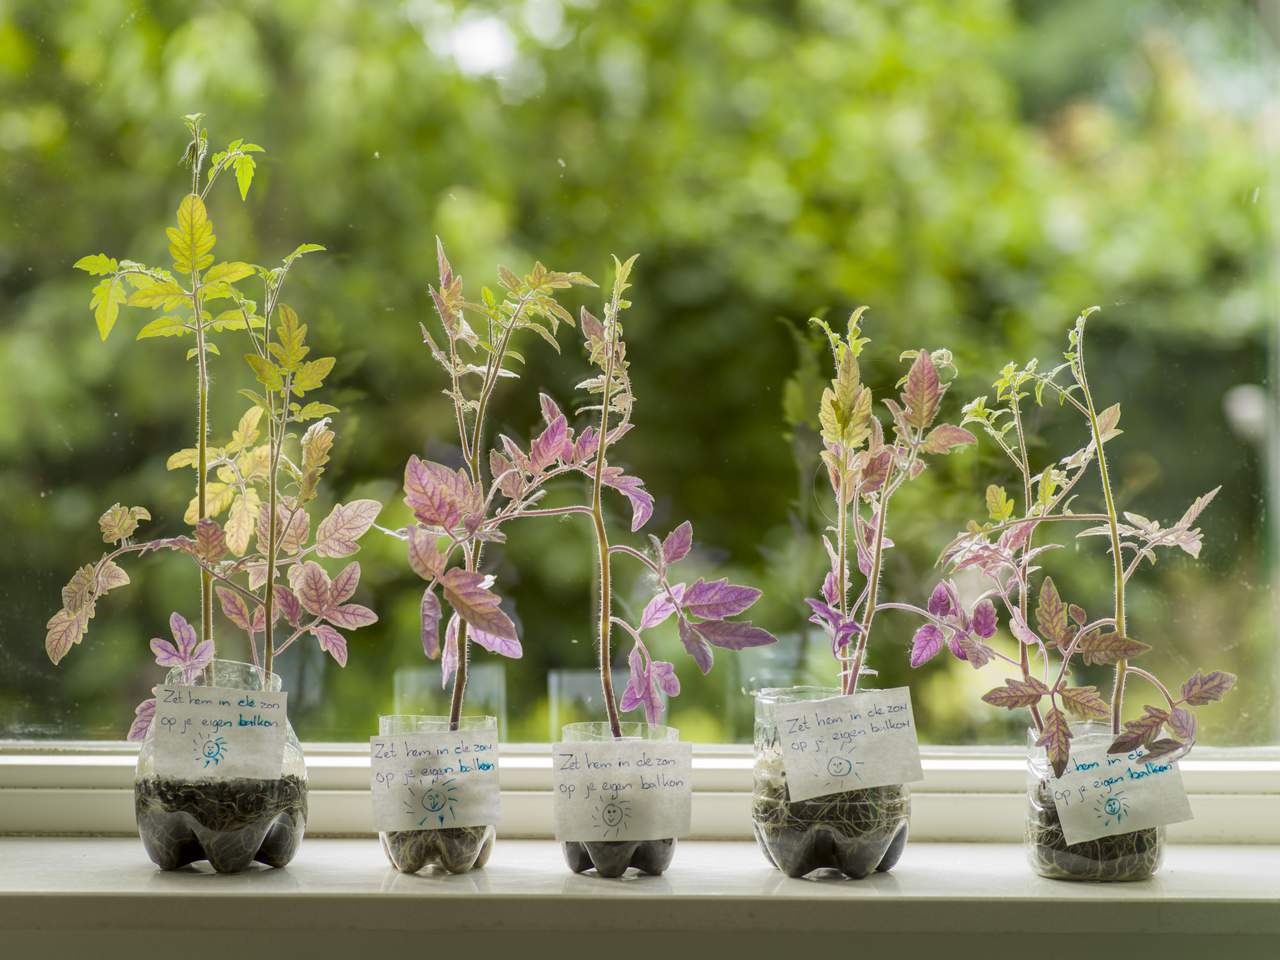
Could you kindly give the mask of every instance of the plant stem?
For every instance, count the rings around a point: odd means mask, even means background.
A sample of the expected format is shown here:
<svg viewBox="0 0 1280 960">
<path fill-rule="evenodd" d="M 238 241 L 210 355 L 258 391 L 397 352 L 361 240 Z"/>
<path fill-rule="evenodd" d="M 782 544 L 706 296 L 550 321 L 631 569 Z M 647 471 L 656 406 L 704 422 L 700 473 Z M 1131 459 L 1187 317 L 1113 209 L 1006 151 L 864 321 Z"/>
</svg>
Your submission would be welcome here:
<svg viewBox="0 0 1280 960">
<path fill-rule="evenodd" d="M 201 319 L 202 302 L 198 272 L 192 271 L 192 303 L 194 310 L 197 359 L 197 389 L 198 395 L 197 440 L 197 522 L 207 517 L 207 481 L 208 459 L 207 441 L 208 429 L 208 397 L 209 387 L 204 326 Z M 209 573 L 202 569 L 200 575 L 201 618 L 200 625 L 201 641 L 214 642 L 213 631 L 212 579 Z"/>
<path fill-rule="evenodd" d="M 1075 377 L 1081 388 L 1095 446 L 1110 535 L 1114 577 L 1114 628 L 1117 635 L 1126 636 L 1125 603 L 1125 575 L 1118 523 L 1117 510 L 1097 414 L 1085 371 L 1084 344 L 1084 327 L 1082 322 L 1076 344 L 1076 359 L 1073 366 Z M 1116 662 L 1111 708 L 1112 733 L 1116 735 L 1120 733 L 1127 660 L 1121 659 Z"/>
<path fill-rule="evenodd" d="M 839 607 L 842 618 L 848 616 L 847 593 L 848 586 L 847 559 L 847 516 L 849 508 L 845 495 L 847 481 L 848 453 L 842 449 L 842 461 L 837 493 L 837 542 Z M 842 661 L 840 680 L 842 690 L 848 690 L 849 680 L 846 663 Z"/>
<path fill-rule="evenodd" d="M 611 732 L 616 739 L 621 737 L 620 721 L 614 697 L 611 670 L 610 632 L 611 622 L 611 556 L 602 505 L 602 480 L 608 436 L 608 419 L 611 396 L 616 349 L 617 319 L 614 315 L 606 340 L 607 354 L 604 375 L 599 437 L 593 481 L 591 512 L 597 541 L 600 595 L 599 646 L 599 668 L 603 697 Z"/>
</svg>

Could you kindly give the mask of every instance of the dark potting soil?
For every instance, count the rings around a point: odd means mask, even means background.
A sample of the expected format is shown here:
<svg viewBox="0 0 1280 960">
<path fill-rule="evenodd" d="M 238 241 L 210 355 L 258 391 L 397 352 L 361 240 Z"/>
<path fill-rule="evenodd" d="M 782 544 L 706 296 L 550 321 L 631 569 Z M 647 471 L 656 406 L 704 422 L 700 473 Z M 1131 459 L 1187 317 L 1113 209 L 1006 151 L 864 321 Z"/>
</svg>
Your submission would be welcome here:
<svg viewBox="0 0 1280 960">
<path fill-rule="evenodd" d="M 753 801 L 753 830 L 766 859 L 790 877 L 803 877 L 818 870 L 835 870 L 852 879 L 861 879 L 874 871 L 887 872 L 899 861 L 907 842 L 910 812 L 909 790 L 902 784 L 842 792 L 802 801 L 790 801 L 786 792 L 785 777 L 774 777 L 763 783 L 758 779 Z"/>
<path fill-rule="evenodd" d="M 617 878 L 633 867 L 642 873 L 650 875 L 660 875 L 667 869 L 673 859 L 676 842 L 675 837 L 643 841 L 590 841 L 561 843 L 567 864 L 574 873 L 582 873 L 594 868 L 599 876 L 605 878 Z"/>
<path fill-rule="evenodd" d="M 1067 844 L 1047 779 L 1037 785 L 1035 802 L 1029 811 L 1026 826 L 1026 839 L 1032 866 L 1039 875 L 1053 879 L 1110 882 L 1138 881 L 1150 878 L 1159 866 L 1163 850 L 1163 842 L 1157 829 L 1150 828 L 1076 844 Z"/>
<path fill-rule="evenodd" d="M 290 775 L 277 780 L 254 780 L 248 779 L 185 781 L 148 777 L 135 782 L 135 810 L 140 835 L 148 855 L 163 870 L 172 870 L 206 858 L 218 873 L 244 871 L 254 860 L 273 867 L 284 867 L 294 856 L 303 836 L 307 813 L 307 787 L 304 779 Z"/>
<path fill-rule="evenodd" d="M 439 866 L 453 875 L 484 867 L 492 851 L 496 830 L 493 825 L 432 830 L 394 831 L 379 834 L 383 849 L 394 868 L 405 873 L 416 873 L 429 866 Z"/>
</svg>

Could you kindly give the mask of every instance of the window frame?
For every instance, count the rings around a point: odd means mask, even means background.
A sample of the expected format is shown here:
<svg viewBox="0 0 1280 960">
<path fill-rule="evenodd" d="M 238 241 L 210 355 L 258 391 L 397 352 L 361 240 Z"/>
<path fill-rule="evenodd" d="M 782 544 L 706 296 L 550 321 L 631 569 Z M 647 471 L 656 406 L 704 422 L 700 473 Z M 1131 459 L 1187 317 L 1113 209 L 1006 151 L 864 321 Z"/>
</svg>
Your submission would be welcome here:
<svg viewBox="0 0 1280 960">
<path fill-rule="evenodd" d="M 136 833 L 131 782 L 138 745 L 119 741 L 0 741 L 0 834 L 128 835 Z M 1026 783 L 1025 754 L 1019 747 L 923 747 L 924 781 L 912 785 L 912 837 L 925 842 L 1019 842 L 1022 836 Z M 1198 749 L 1181 767 L 1196 819 L 1169 827 L 1172 840 L 1190 843 L 1280 843 L 1280 819 L 1274 816 L 1280 797 L 1280 746 Z M 368 746 L 352 743 L 304 743 L 309 781 L 309 833 L 326 837 L 372 834 Z M 745 745 L 695 745 L 692 838 L 743 840 L 751 836 L 752 747 Z M 545 839 L 551 835 L 553 793 L 549 744 L 505 744 L 501 745 L 502 836 Z"/>
</svg>

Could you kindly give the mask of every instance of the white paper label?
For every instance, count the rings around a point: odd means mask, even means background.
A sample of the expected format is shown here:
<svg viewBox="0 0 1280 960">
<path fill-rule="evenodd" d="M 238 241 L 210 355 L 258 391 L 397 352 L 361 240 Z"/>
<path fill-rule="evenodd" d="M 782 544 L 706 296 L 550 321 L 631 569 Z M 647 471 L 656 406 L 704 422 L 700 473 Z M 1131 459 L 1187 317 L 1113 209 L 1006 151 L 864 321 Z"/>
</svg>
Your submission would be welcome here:
<svg viewBox="0 0 1280 960">
<path fill-rule="evenodd" d="M 287 694 L 208 686 L 159 686 L 155 688 L 157 704 L 153 722 L 155 733 L 155 767 L 157 776 L 184 780 L 205 779 L 279 779 L 282 773 L 287 726 Z"/>
<path fill-rule="evenodd" d="M 498 824 L 499 812 L 498 739 L 496 730 L 427 732 L 371 737 L 372 794 L 374 826 L 378 831 L 430 830 Z"/>
<path fill-rule="evenodd" d="M 868 690 L 823 700 L 776 704 L 774 712 L 790 800 L 799 801 L 835 793 L 878 786 L 907 783 L 924 779 L 908 687 L 881 690 Z"/>
<path fill-rule="evenodd" d="M 691 813 L 691 743 L 638 740 L 618 740 L 553 744 L 555 835 L 559 841 L 647 840 L 680 837 L 689 833 Z"/>
<path fill-rule="evenodd" d="M 1107 755 L 1105 744 L 1087 749 L 1073 750 L 1067 771 L 1062 777 L 1049 780 L 1066 843 L 1073 844 L 1192 819 L 1193 815 L 1177 763 L 1158 758 L 1148 759 L 1143 748 L 1128 754 Z"/>
</svg>

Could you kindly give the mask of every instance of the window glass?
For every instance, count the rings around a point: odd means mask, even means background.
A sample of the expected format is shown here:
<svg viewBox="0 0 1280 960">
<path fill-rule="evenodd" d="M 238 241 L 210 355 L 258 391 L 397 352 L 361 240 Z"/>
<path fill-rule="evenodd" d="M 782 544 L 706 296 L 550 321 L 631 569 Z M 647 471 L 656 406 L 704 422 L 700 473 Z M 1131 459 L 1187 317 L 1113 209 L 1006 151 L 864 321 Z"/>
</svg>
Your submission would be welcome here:
<svg viewBox="0 0 1280 960">
<path fill-rule="evenodd" d="M 684 687 L 669 719 L 694 741 L 749 740 L 753 687 L 835 680 L 826 640 L 805 619 L 826 562 L 818 536 L 830 517 L 812 421 L 828 358 L 806 333 L 805 318 L 868 304 L 866 378 L 879 398 L 893 390 L 903 349 L 950 346 L 960 370 L 948 407 L 985 392 L 1005 360 L 1056 362 L 1076 313 L 1094 303 L 1091 377 L 1102 402 L 1123 404 L 1125 433 L 1112 450 L 1122 507 L 1168 522 L 1217 484 L 1200 561 L 1168 555 L 1136 577 L 1130 600 L 1135 635 L 1157 648 L 1145 664 L 1178 683 L 1196 664 L 1238 672 L 1239 690 L 1201 715 L 1203 740 L 1230 745 L 1277 741 L 1276 529 L 1267 506 L 1276 494 L 1276 5 L 1266 2 L 975 0 L 969 2 L 634 5 L 580 0 L 466 4 L 427 0 L 371 4 L 221 4 L 16 1 L 0 9 L 0 737 L 120 739 L 157 673 L 146 645 L 176 609 L 196 619 L 198 590 L 189 564 L 164 555 L 131 564 L 132 585 L 100 601 L 86 640 L 55 669 L 42 651 L 44 627 L 71 572 L 102 553 L 96 517 L 114 502 L 148 506 L 156 533 L 179 535 L 192 474 L 164 469 L 168 454 L 193 443 L 195 399 L 182 347 L 166 339 L 132 342 L 142 317 L 126 309 L 115 336 L 100 343 L 87 305 L 91 283 L 70 264 L 89 252 L 157 261 L 183 187 L 181 114 L 203 110 L 216 143 L 243 136 L 266 146 L 249 202 L 215 189 L 209 205 L 220 241 L 242 258 L 271 263 L 305 240 L 330 251 L 299 266 L 287 298 L 309 325 L 317 353 L 339 357 L 330 393 L 342 410 L 325 497 L 380 499 L 387 527 L 407 520 L 398 485 L 409 454 L 455 461 L 453 417 L 417 325 L 429 316 L 437 234 L 471 290 L 492 280 L 497 262 L 523 271 L 535 260 L 605 279 L 608 253 L 640 253 L 627 328 L 638 425 L 615 455 L 657 495 L 654 533 L 690 518 L 699 546 L 688 575 L 724 575 L 766 591 L 752 617 L 782 642 L 719 661 L 701 678 L 667 624 L 653 646 L 676 664 Z M 523 661 L 477 655 L 469 709 L 500 714 L 506 740 L 545 741 L 565 722 L 600 715 L 592 627 L 593 542 L 585 517 L 523 521 L 489 557 L 524 635 Z M 304 740 L 363 740 L 382 712 L 443 710 L 439 665 L 424 659 L 417 634 L 420 587 L 396 543 L 374 531 L 364 540 L 361 597 L 382 619 L 352 635 L 345 671 L 309 641 L 282 663 L 294 722 Z M 885 590 L 919 604 L 936 580 L 933 559 L 968 519 L 982 519 L 985 484 L 1014 479 L 985 440 L 980 450 L 946 458 L 895 499 Z M 999 677 L 939 659 L 911 678 L 922 736 L 933 743 L 1020 742 L 1019 718 L 978 702 Z M 569 409 L 586 361 L 571 331 L 557 354 L 532 341 L 524 377 L 499 393 L 492 429 L 525 440 L 537 426 L 540 389 Z M 1064 593 L 1101 615 L 1110 601 L 1105 541 L 1088 539 L 1044 558 Z M 905 683 L 912 619 L 890 611 L 877 622 L 871 658 L 883 684 Z M 232 429 L 249 379 L 234 350 L 214 360 L 216 433 Z M 1065 456 L 1081 444 L 1055 408 L 1028 423 L 1036 456 Z M 619 608 L 633 616 L 648 598 L 645 581 L 620 560 Z M 615 501 L 617 538 L 641 547 Z M 224 654 L 242 643 L 220 618 Z"/>
</svg>

